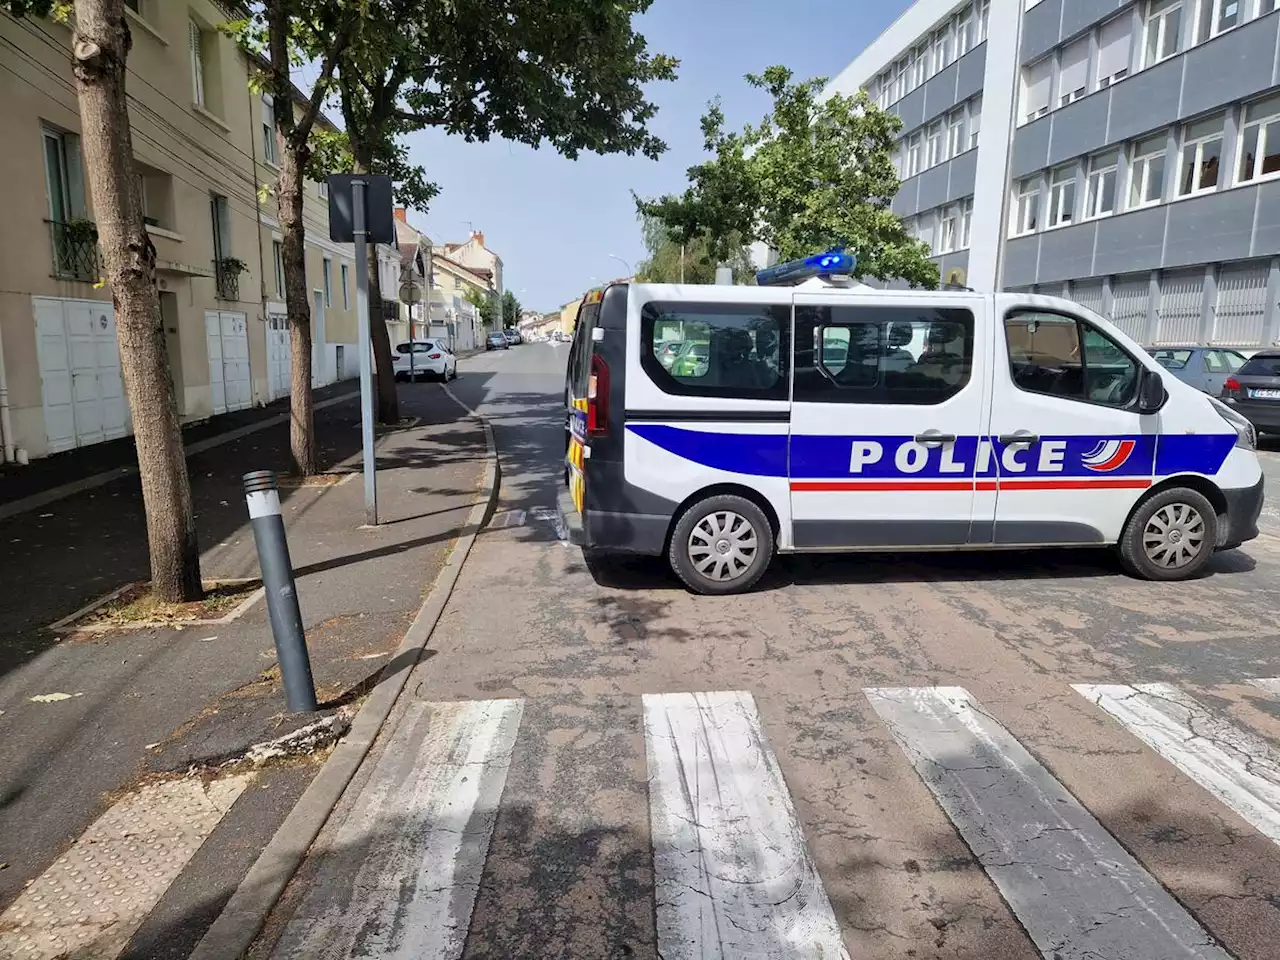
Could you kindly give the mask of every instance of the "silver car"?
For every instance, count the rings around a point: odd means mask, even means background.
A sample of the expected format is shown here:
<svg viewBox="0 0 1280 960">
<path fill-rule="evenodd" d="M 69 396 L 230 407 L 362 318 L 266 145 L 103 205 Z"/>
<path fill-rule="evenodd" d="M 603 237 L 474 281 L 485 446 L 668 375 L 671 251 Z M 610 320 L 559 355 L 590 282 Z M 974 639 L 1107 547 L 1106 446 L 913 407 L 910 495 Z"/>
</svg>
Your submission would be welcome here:
<svg viewBox="0 0 1280 960">
<path fill-rule="evenodd" d="M 1235 350 L 1216 348 L 1158 348 L 1150 351 L 1154 359 L 1180 380 L 1214 397 L 1221 396 L 1228 377 L 1239 370 L 1247 358 Z"/>
</svg>

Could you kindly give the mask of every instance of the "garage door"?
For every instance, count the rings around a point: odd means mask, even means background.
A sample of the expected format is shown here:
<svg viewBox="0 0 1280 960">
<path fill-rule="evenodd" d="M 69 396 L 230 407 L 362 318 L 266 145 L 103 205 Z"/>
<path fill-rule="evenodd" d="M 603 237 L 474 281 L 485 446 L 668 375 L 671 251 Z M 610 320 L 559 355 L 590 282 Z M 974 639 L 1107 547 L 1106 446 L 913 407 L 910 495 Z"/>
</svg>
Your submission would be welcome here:
<svg viewBox="0 0 1280 960">
<path fill-rule="evenodd" d="M 46 434 L 50 453 L 125 436 L 128 431 L 127 407 L 124 395 L 113 305 L 99 301 L 66 300 L 51 298 L 33 298 Z"/>
<path fill-rule="evenodd" d="M 269 398 L 274 399 L 287 395 L 290 391 L 290 382 L 291 345 L 287 317 L 282 315 L 273 315 L 268 318 L 267 330 L 268 380 Z"/>
<path fill-rule="evenodd" d="M 246 315 L 242 313 L 207 311 L 205 315 L 206 323 L 206 336 L 210 373 L 210 383 L 213 413 L 218 414 L 250 407 L 252 401 Z"/>
</svg>

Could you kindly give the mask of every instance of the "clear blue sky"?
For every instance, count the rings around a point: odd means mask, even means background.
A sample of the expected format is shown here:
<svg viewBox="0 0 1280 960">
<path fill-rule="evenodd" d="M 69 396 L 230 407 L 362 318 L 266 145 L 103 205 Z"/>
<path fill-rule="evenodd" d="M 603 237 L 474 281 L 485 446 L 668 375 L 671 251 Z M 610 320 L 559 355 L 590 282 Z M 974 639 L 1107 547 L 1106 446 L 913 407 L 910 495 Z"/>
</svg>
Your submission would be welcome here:
<svg viewBox="0 0 1280 960">
<path fill-rule="evenodd" d="M 653 86 L 649 95 L 661 108 L 649 128 L 667 142 L 670 150 L 655 162 L 642 157 L 582 155 L 575 163 L 548 149 L 536 150 L 498 140 L 473 144 L 429 130 L 409 138 L 412 156 L 442 188 L 428 213 L 411 212 L 409 220 L 438 242 L 466 239 L 470 224 L 485 234 L 486 245 L 503 257 L 505 285 L 528 307 L 546 312 L 580 295 L 595 282 L 626 274 L 624 266 L 608 256 L 615 253 L 633 266 L 645 255 L 630 190 L 646 197 L 684 189 L 686 168 L 703 158 L 699 120 L 709 99 L 721 95 L 729 123 L 734 127 L 761 119 L 768 99 L 746 86 L 742 76 L 780 62 L 802 77 L 836 75 L 907 6 L 907 0 L 847 0 L 837 3 L 806 0 L 658 0 L 637 23 L 651 50 L 673 55 L 681 61 L 677 81 Z"/>
</svg>

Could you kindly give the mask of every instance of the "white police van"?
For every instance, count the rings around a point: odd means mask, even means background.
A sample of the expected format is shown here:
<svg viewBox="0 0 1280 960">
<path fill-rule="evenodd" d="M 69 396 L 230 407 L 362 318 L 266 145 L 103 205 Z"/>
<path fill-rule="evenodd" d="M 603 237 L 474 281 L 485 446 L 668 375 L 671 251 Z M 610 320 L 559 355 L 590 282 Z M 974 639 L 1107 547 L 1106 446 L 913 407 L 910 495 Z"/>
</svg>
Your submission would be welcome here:
<svg viewBox="0 0 1280 960">
<path fill-rule="evenodd" d="M 763 575 L 775 552 L 975 550 L 1111 544 L 1134 576 L 1175 581 L 1197 575 L 1215 552 L 1256 537 L 1264 489 L 1252 425 L 1227 407 L 1173 377 L 1111 323 L 1076 303 L 1039 295 L 875 290 L 851 281 L 852 258 L 835 251 L 762 272 L 759 286 L 617 284 L 589 295 L 582 303 L 567 376 L 569 519 L 586 549 L 667 556 L 673 569 L 694 592 L 720 594 L 747 590 Z"/>
</svg>

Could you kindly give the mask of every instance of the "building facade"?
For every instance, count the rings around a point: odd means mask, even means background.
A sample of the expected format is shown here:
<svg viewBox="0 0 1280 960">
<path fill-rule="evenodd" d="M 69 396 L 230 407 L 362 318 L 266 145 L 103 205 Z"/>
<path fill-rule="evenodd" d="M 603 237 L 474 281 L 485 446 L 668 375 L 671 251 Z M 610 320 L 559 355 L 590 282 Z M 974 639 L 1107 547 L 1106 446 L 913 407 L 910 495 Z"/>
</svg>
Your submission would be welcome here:
<svg viewBox="0 0 1280 960">
<path fill-rule="evenodd" d="M 442 326 L 453 338 L 453 348 L 455 353 L 482 348 L 485 334 L 479 311 L 468 296 L 493 294 L 492 280 L 443 255 L 438 249 L 433 252 L 428 300 L 432 327 Z"/>
<path fill-rule="evenodd" d="M 213 0 L 139 0 L 126 6 L 134 42 L 129 59 L 129 108 L 137 174 L 148 228 L 157 252 L 157 283 L 179 413 L 185 423 L 270 401 L 289 391 L 289 338 L 285 321 L 280 237 L 272 200 L 260 201 L 257 186 L 274 180 L 277 147 L 270 103 L 250 91 L 249 77 L 256 67 L 219 28 L 234 10 Z M 70 66 L 70 29 L 50 20 L 0 15 L 0 125 L 7 137 L 0 159 L 0 204 L 7 213 L 0 234 L 0 400 L 6 457 L 37 457 L 128 435 L 132 426 L 121 380 L 111 290 L 98 283 L 101 269 L 93 202 L 84 171 L 76 89 Z M 328 242 L 327 200 L 320 185 L 308 183 L 306 205 L 308 287 L 314 288 L 313 331 L 317 385 L 350 374 L 341 351 L 355 340 L 353 255 L 350 248 Z"/>
<path fill-rule="evenodd" d="M 930 245 L 943 279 L 981 289 L 1018 289 L 1067 296 L 1109 317 L 1134 338 L 1148 345 L 1215 344 L 1257 349 L 1280 340 L 1280 1 L 1266 0 L 918 0 L 829 86 L 846 94 L 860 87 L 904 121 L 896 156 L 903 187 L 892 205 L 914 235 Z"/>
<path fill-rule="evenodd" d="M 503 262 L 500 256 L 486 247 L 484 233 L 473 230 L 468 240 L 461 243 L 445 243 L 443 253 L 453 261 L 469 268 L 488 280 L 493 290 L 500 296 L 504 293 Z"/>
</svg>

